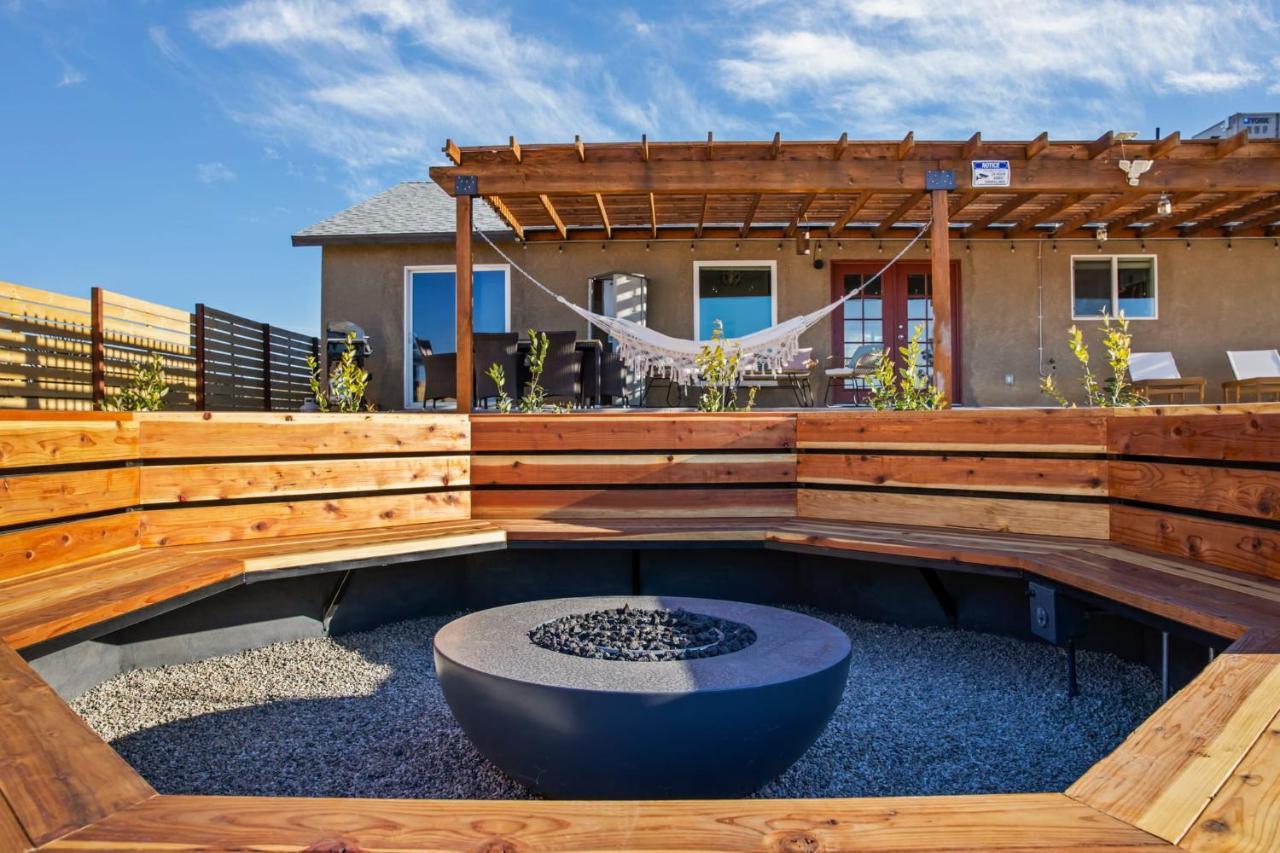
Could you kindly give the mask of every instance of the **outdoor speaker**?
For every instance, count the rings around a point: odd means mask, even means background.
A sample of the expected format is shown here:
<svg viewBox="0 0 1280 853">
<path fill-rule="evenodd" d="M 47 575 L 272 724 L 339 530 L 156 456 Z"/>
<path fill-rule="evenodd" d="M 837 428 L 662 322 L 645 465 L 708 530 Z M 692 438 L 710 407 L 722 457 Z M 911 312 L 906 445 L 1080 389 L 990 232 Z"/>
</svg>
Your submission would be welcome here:
<svg viewBox="0 0 1280 853">
<path fill-rule="evenodd" d="M 1056 588 L 1050 585 L 1030 580 L 1028 586 L 1030 629 L 1033 634 L 1058 646 L 1084 635 L 1086 629 L 1087 615 L 1084 605 L 1064 595 Z"/>
</svg>

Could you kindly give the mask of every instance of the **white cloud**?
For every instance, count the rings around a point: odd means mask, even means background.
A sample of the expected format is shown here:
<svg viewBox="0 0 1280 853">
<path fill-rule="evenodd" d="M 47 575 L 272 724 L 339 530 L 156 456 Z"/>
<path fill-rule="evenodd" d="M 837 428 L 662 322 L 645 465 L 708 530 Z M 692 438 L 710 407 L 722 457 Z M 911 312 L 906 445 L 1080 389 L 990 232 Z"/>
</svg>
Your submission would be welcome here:
<svg viewBox="0 0 1280 853">
<path fill-rule="evenodd" d="M 62 76 L 56 85 L 60 88 L 72 87 L 81 84 L 87 80 L 86 75 L 69 65 L 65 65 Z"/>
<path fill-rule="evenodd" d="M 208 185 L 234 181 L 237 177 L 234 171 L 221 162 L 210 162 L 196 165 L 197 179 L 202 183 Z"/>
<path fill-rule="evenodd" d="M 169 35 L 165 27 L 158 25 L 154 25 L 148 28 L 148 36 L 156 47 L 167 60 L 174 61 L 181 59 L 181 54 L 176 44 Z"/>
</svg>

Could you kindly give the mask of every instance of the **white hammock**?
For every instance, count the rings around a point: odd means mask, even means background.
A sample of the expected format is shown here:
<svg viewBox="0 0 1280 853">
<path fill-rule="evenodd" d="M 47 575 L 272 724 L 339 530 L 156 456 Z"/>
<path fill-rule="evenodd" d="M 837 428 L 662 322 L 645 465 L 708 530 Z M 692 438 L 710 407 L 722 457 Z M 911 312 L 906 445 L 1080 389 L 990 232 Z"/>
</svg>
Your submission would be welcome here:
<svg viewBox="0 0 1280 853">
<path fill-rule="evenodd" d="M 482 231 L 476 228 L 476 232 L 501 257 L 533 284 L 566 308 L 605 331 L 618 342 L 621 359 L 638 375 L 658 374 L 669 377 L 681 385 L 691 384 L 698 376 L 696 360 L 700 350 L 712 342 L 675 338 L 628 320 L 596 314 L 567 300 L 540 282 L 505 253 Z M 776 372 L 785 367 L 799 351 L 799 336 L 846 302 L 858 295 L 876 281 L 920 240 L 929 228 L 928 221 L 897 255 L 859 287 L 824 307 L 740 337 L 721 339 L 718 343 L 728 352 L 740 352 L 739 372 Z"/>
</svg>

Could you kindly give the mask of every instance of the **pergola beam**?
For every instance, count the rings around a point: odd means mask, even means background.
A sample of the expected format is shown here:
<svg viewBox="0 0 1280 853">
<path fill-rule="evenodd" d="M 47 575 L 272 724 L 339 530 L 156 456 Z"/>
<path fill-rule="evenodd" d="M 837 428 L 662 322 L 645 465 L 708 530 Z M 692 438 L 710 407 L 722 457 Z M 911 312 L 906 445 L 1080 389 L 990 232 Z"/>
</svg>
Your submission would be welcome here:
<svg viewBox="0 0 1280 853">
<path fill-rule="evenodd" d="M 869 192 L 863 192 L 858 195 L 853 202 L 841 215 L 832 226 L 830 232 L 832 237 L 839 237 L 841 233 L 852 219 L 866 206 L 873 194 Z"/>
<path fill-rule="evenodd" d="M 1142 222 L 1158 214 L 1160 201 L 1156 200 L 1138 209 L 1115 220 L 1106 222 L 1106 227 L 1110 230 L 1118 230 L 1129 227 Z M 1170 196 L 1170 203 L 1175 206 L 1185 202 L 1194 197 L 1196 193 L 1181 193 Z"/>
<path fill-rule="evenodd" d="M 775 132 L 771 145 L 770 152 L 770 159 L 775 160 L 779 159 L 782 147 L 782 142 L 780 132 Z"/>
<path fill-rule="evenodd" d="M 456 166 L 462 165 L 462 154 L 459 148 L 452 139 L 446 139 L 445 143 L 442 150 L 451 162 Z"/>
<path fill-rule="evenodd" d="M 1108 130 L 1097 138 L 1094 142 L 1090 143 L 1087 149 L 1088 158 L 1092 160 L 1097 158 L 1109 152 L 1114 143 L 1114 131 Z"/>
<path fill-rule="evenodd" d="M 578 155 L 579 162 L 585 163 L 586 161 L 585 147 L 579 135 L 575 135 L 574 140 L 574 146 Z"/>
<path fill-rule="evenodd" d="M 499 196 L 487 196 L 486 200 L 499 216 L 509 227 L 518 239 L 524 239 L 524 229 L 522 225 Z"/>
<path fill-rule="evenodd" d="M 1226 157 L 1248 144 L 1250 142 L 1247 130 L 1243 130 L 1230 137 L 1225 138 L 1218 142 L 1214 153 L 1215 159 L 1220 159 Z"/>
<path fill-rule="evenodd" d="M 747 213 L 744 218 L 740 233 L 740 237 L 746 237 L 748 233 L 761 201 L 762 195 L 757 193 L 753 198 Z"/>
<path fill-rule="evenodd" d="M 800 223 L 804 218 L 817 197 L 817 193 L 811 193 L 804 198 L 798 207 L 796 212 L 784 231 L 784 237 L 792 237 Z"/>
<path fill-rule="evenodd" d="M 948 208 L 949 218 L 952 219 L 965 208 L 981 197 L 982 193 L 975 190 L 970 191 L 953 195 L 949 201 Z"/>
<path fill-rule="evenodd" d="M 1037 227 L 1086 199 L 1088 194 L 1079 193 L 1070 195 L 1036 213 L 1029 216 L 1020 224 L 1009 230 L 1005 235 L 1009 238 L 1017 238 L 1036 231 Z"/>
<path fill-rule="evenodd" d="M 1102 221 L 1113 212 L 1137 201 L 1149 193 L 1140 190 L 1123 193 L 1112 199 L 1085 213 L 1080 214 L 1064 223 L 1054 230 L 1053 236 L 1058 237 L 1074 232 L 1089 222 Z"/>
<path fill-rule="evenodd" d="M 551 201 L 549 197 L 545 194 L 540 194 L 538 198 L 545 211 L 552 221 L 555 228 L 561 239 L 567 238 L 567 229 Z"/>
<path fill-rule="evenodd" d="M 1043 153 L 1049 147 L 1049 136 L 1047 131 L 1042 133 L 1026 146 L 1026 159 L 1031 160 Z"/>
<path fill-rule="evenodd" d="M 971 160 L 975 158 L 981 149 L 982 143 L 982 136 L 980 132 L 976 132 L 962 145 L 961 156 L 961 160 Z"/>
<path fill-rule="evenodd" d="M 833 147 L 831 159 L 837 161 L 842 158 L 848 146 L 848 136 L 847 132 L 843 132 Z"/>
<path fill-rule="evenodd" d="M 1252 202 L 1234 210 L 1229 210 L 1202 222 L 1198 222 L 1182 230 L 1185 236 L 1190 236 L 1203 231 L 1223 227 L 1232 222 L 1242 222 L 1257 213 L 1264 212 L 1273 207 L 1280 205 L 1280 193 L 1273 193 L 1261 197 Z"/>
<path fill-rule="evenodd" d="M 514 135 L 510 135 L 509 138 L 509 148 L 513 155 L 517 164 L 523 164 L 523 156 L 521 147 Z"/>
<path fill-rule="evenodd" d="M 905 160 L 911 153 L 915 146 L 915 139 L 913 131 L 909 131 L 905 136 L 898 144 L 896 154 L 898 160 Z"/>
<path fill-rule="evenodd" d="M 607 240 L 612 238 L 612 228 L 603 197 L 600 193 L 595 193 L 594 197 L 602 224 L 604 228 Z"/>
<path fill-rule="evenodd" d="M 655 194 L 651 192 L 648 195 L 648 200 L 650 219 L 650 231 L 651 237 L 656 238 L 658 233 L 658 220 Z"/>
<path fill-rule="evenodd" d="M 1148 154 L 1148 159 L 1155 160 L 1164 158 L 1181 143 L 1180 132 L 1176 131 L 1153 144 Z"/>
<path fill-rule="evenodd" d="M 1251 193 L 1229 193 L 1215 200 L 1181 212 L 1174 212 L 1165 217 L 1155 220 L 1146 229 L 1152 232 L 1161 231 L 1177 227 L 1187 222 L 1200 221 L 1215 214 L 1224 208 L 1238 203 L 1248 197 Z"/>
<path fill-rule="evenodd" d="M 694 233 L 694 238 L 701 238 L 705 224 L 709 203 L 709 196 L 705 194 L 702 197 L 701 209 L 698 221 Z"/>
<path fill-rule="evenodd" d="M 1034 198 L 1035 194 L 1024 194 L 1018 193 L 1000 206 L 969 225 L 962 231 L 962 236 L 971 237 L 976 233 L 986 229 L 991 225 L 1004 219 L 1012 212 Z"/>
<path fill-rule="evenodd" d="M 908 195 L 904 201 L 881 221 L 881 223 L 872 230 L 872 236 L 880 237 L 887 233 L 901 218 L 921 203 L 925 196 L 925 191 L 918 191 Z"/>
</svg>

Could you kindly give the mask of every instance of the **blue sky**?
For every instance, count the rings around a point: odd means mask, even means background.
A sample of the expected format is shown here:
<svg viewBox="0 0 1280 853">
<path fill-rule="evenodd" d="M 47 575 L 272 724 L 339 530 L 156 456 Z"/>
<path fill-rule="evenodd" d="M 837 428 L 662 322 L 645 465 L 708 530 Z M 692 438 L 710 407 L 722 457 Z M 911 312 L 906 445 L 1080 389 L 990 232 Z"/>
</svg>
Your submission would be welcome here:
<svg viewBox="0 0 1280 853">
<path fill-rule="evenodd" d="M 779 129 L 785 138 L 896 138 L 913 129 L 918 138 L 1028 138 L 1046 129 L 1055 138 L 1093 138 L 1106 129 L 1194 133 L 1236 111 L 1280 111 L 1280 10 L 1274 2 L 1036 2 L 1001 0 L 860 0 L 500 3 L 489 0 L 250 0 L 184 3 L 155 0 L 0 0 L 0 279 L 77 294 L 94 284 L 185 308 L 198 302 L 311 333 L 319 327 L 319 248 L 291 248 L 288 235 L 400 179 L 423 179 L 447 136 L 466 144 L 497 143 L 513 133 L 524 142 L 637 138 L 766 138 Z"/>
</svg>

